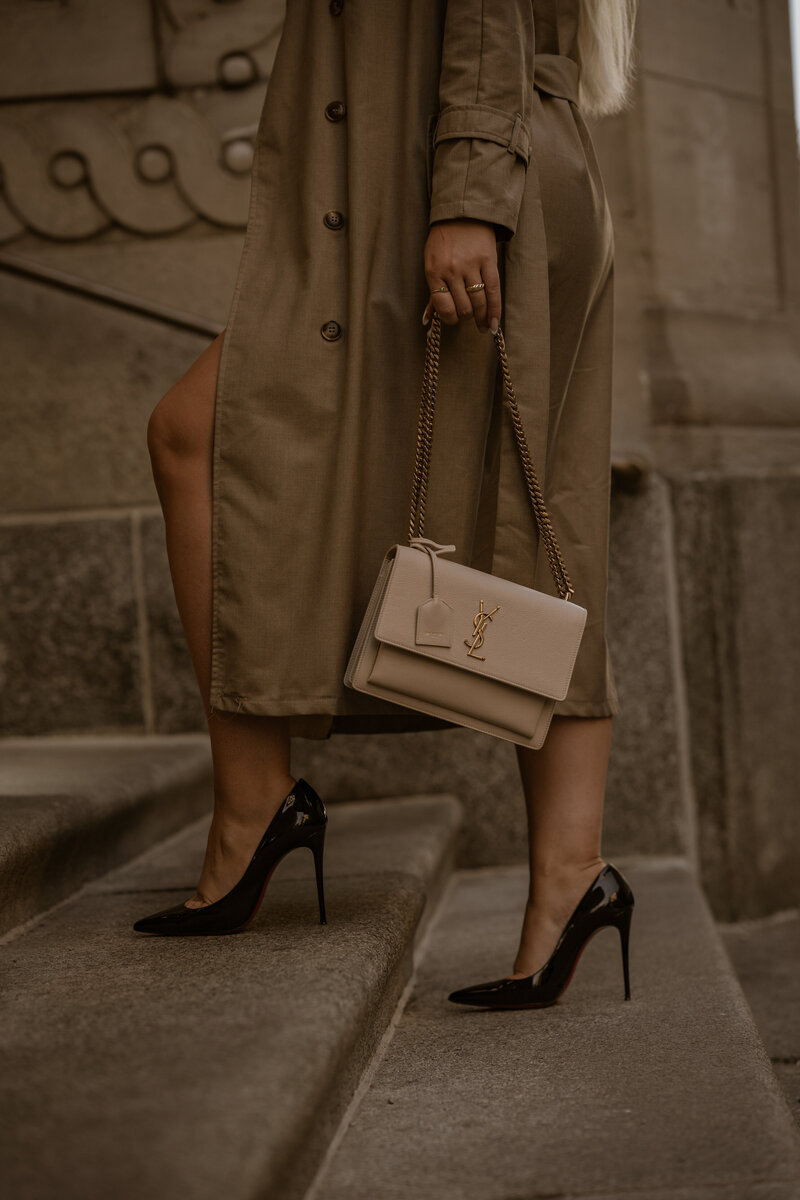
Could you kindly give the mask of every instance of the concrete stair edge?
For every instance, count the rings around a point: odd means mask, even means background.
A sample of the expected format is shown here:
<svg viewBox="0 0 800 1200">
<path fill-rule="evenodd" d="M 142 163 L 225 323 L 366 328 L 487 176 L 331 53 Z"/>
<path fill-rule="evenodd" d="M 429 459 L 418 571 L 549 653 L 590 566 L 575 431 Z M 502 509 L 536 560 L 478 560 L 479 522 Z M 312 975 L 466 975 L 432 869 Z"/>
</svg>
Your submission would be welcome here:
<svg viewBox="0 0 800 1200">
<path fill-rule="evenodd" d="M 783 1108 L 789 1121 L 797 1131 L 798 1163 L 797 1196 L 800 1200 L 800 1131 L 784 1090 L 774 1068 L 773 1063 L 763 1039 L 756 1016 L 745 992 L 734 962 L 726 946 L 722 931 L 719 927 L 699 878 L 687 860 L 687 869 L 691 874 L 698 891 L 701 904 L 705 911 L 709 937 L 713 941 L 721 972 L 727 975 L 730 992 L 738 1011 L 738 1016 L 744 1027 L 749 1029 L 752 1052 L 761 1062 L 766 1086 L 772 1091 L 778 1108 Z"/>
<path fill-rule="evenodd" d="M 430 796 L 442 809 L 447 819 L 435 851 L 427 856 L 426 870 L 406 944 L 400 947 L 393 967 L 373 994 L 364 996 L 361 1019 L 354 1023 L 351 1040 L 341 1044 L 314 1105 L 304 1115 L 304 1121 L 296 1127 L 294 1140 L 283 1145 L 281 1160 L 273 1165 L 262 1181 L 257 1193 L 258 1200 L 302 1200 L 363 1080 L 370 1074 L 375 1056 L 400 1009 L 413 974 L 418 950 L 428 933 L 457 864 L 463 832 L 464 812 L 462 803 L 454 793 L 437 793 Z M 420 796 L 345 803 L 357 815 L 370 807 L 377 813 L 386 805 L 400 806 L 424 798 Z M 343 803 L 328 806 L 340 816 Z"/>
<path fill-rule="evenodd" d="M 87 737 L 9 738 L 0 740 L 0 873 L 3 901 L 0 910 L 0 937 L 76 892 L 85 884 L 119 866 L 211 809 L 212 797 L 210 749 L 205 735 L 162 735 L 150 737 Z"/>
<path fill-rule="evenodd" d="M 272 907 L 248 932 L 229 939 L 159 939 L 130 933 L 130 919 L 171 900 L 195 866 L 206 832 L 199 820 L 6 937 L 0 949 L 7 1071 L 0 1083 L 0 1108 L 8 1114 L 0 1166 L 19 1200 L 58 1196 L 70 1200 L 114 1192 L 123 1200 L 160 1200 L 176 1194 L 219 1195 L 220 1182 L 204 1178 L 215 1158 L 203 1160 L 207 1141 L 235 1142 L 241 1117 L 245 1153 L 230 1148 L 222 1191 L 237 1200 L 279 1195 L 284 1200 L 301 1197 L 394 1014 L 411 972 L 414 950 L 451 872 L 464 816 L 461 802 L 451 794 L 335 804 L 324 858 L 329 926 L 315 924 L 311 854 L 288 855 L 268 888 Z M 221 1090 L 210 1107 L 223 1111 L 223 1132 L 209 1136 L 209 1099 L 195 1092 L 196 1046 L 200 1045 Z M 174 1142 L 176 1121 L 191 1161 L 178 1163 L 153 1131 L 168 1128 Z M 313 1035 L 307 1045 L 292 1020 L 294 1003 Z M 182 1026 L 188 988 L 199 1011 Z M 126 1127 L 126 1112 L 145 1125 L 140 1134 Z M 137 1136 L 148 1152 L 143 1161 L 137 1150 Z M 36 1148 L 47 1143 L 48 1154 L 40 1158 Z M 95 987 L 108 990 L 101 1005 Z M 249 1015 L 242 1026 L 240 1000 Z M 116 1132 L 125 1127 L 122 1151 Z"/>
<path fill-rule="evenodd" d="M 734 962 L 726 946 L 723 931 L 716 919 L 698 873 L 687 856 L 677 855 L 651 856 L 626 855 L 620 857 L 620 863 L 627 867 L 648 863 L 650 870 L 673 869 L 683 870 L 696 890 L 696 901 L 704 914 L 705 933 L 714 953 L 720 975 L 725 978 L 731 1002 L 735 1008 L 737 1017 L 748 1034 L 752 1053 L 761 1061 L 765 1085 L 773 1094 L 777 1107 L 784 1109 L 791 1122 L 796 1126 L 795 1118 L 776 1073 L 752 1007 L 748 1000 Z M 800 1131 L 796 1142 L 800 1152 Z"/>
</svg>

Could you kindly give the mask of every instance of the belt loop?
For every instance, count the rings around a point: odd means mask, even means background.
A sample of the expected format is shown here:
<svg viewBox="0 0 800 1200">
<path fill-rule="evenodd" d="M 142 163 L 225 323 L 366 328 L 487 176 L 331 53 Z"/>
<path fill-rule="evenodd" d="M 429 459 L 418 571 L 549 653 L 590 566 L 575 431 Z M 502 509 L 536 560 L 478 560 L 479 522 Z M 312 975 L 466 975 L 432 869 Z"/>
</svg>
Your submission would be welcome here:
<svg viewBox="0 0 800 1200">
<path fill-rule="evenodd" d="M 508 152 L 517 154 L 519 138 L 522 122 L 521 114 L 516 113 L 514 122 L 510 138 L 507 147 Z"/>
</svg>

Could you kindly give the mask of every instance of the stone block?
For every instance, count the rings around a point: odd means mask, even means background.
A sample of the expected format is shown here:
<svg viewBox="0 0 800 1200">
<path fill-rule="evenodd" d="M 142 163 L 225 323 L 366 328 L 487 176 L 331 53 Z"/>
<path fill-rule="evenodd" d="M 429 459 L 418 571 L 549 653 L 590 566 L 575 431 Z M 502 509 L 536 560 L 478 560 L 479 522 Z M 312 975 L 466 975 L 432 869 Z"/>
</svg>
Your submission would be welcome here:
<svg viewBox="0 0 800 1200">
<path fill-rule="evenodd" d="M 142 569 L 146 602 L 148 647 L 150 666 L 150 680 L 155 730 L 160 733 L 173 733 L 206 729 L 205 715 L 175 599 L 166 550 L 164 521 L 162 515 L 141 517 Z"/>
<path fill-rule="evenodd" d="M 2 765 L 0 779 L 0 935 L 65 898 L 88 881 L 131 858 L 212 807 L 211 762 L 207 738 L 76 736 L 4 738 L 0 746 Z"/>
<path fill-rule="evenodd" d="M 714 87 L 756 98 L 762 96 L 765 90 L 764 63 L 761 52 L 763 6 L 754 0 L 669 0 L 649 0 L 638 7 L 637 34 L 641 57 L 647 71 L 707 87 Z"/>
<path fill-rule="evenodd" d="M 642 253 L 642 206 L 638 203 L 637 182 L 631 155 L 631 141 L 637 129 L 638 113 L 634 110 L 594 121 L 590 125 L 592 142 L 600 164 L 613 225 L 615 270 L 614 283 L 614 386 L 611 439 L 613 461 L 618 462 L 649 457 L 650 432 L 647 389 L 643 386 L 642 363 L 646 355 L 644 336 L 645 323 L 641 300 L 642 290 L 649 287 L 650 280 Z"/>
<path fill-rule="evenodd" d="M 769 918 L 717 926 L 755 1019 L 759 1032 L 789 1106 L 800 1125 L 800 909 L 779 912 Z"/>
<path fill-rule="evenodd" d="M 717 916 L 725 921 L 758 916 L 800 903 L 800 883 L 796 863 L 800 834 L 797 782 L 799 771 L 797 664 L 800 659 L 800 559 L 793 549 L 800 543 L 800 479 L 796 473 L 766 473 L 739 477 L 709 476 L 671 481 L 676 525 L 676 550 L 694 782 L 703 883 Z"/>
<path fill-rule="evenodd" d="M 647 143 L 653 263 L 658 296 L 679 308 L 689 307 L 709 310 L 772 311 L 778 303 L 779 272 L 776 254 L 771 162 L 764 130 L 764 103 L 739 94 L 707 89 L 698 98 L 698 90 L 664 78 L 647 76 L 643 85 L 643 102 L 649 115 Z"/>
<path fill-rule="evenodd" d="M 142 316 L 0 272 L 0 325 L 2 329 L 5 429 L 10 432 L 0 443 L 0 511 L 9 513 L 157 503 L 146 443 L 147 421 L 153 406 L 210 342 L 209 338 L 177 330 Z"/>
<path fill-rule="evenodd" d="M 707 434 L 709 426 L 741 427 L 757 436 L 763 427 L 772 427 L 791 436 L 797 421 L 797 399 L 800 386 L 800 351 L 791 320 L 786 313 L 737 313 L 687 311 L 666 307 L 651 307 L 646 314 L 649 363 L 648 376 L 651 412 L 658 436 L 687 424 Z M 688 458 L 678 469 L 684 474 L 691 464 Z"/>
<path fill-rule="evenodd" d="M 193 322 L 221 329 L 225 326 L 234 289 L 243 242 L 243 234 L 238 231 L 208 233 L 202 226 L 168 238 L 120 237 L 118 232 L 77 244 L 55 242 L 28 236 L 8 247 L 14 260 L 32 273 L 55 271 L 69 276 L 90 293 L 95 291 L 101 301 L 107 289 L 120 298 L 131 297 L 131 303 L 152 306 L 155 315 L 172 313 L 189 324 Z M 0 268 L 4 255 L 0 250 Z"/>
<path fill-rule="evenodd" d="M 62 731 L 135 729 L 143 725 L 137 614 L 131 550 L 131 527 L 127 517 L 0 525 L 0 645 L 3 685 L 0 689 L 0 727 L 6 733 L 30 734 Z"/>
<path fill-rule="evenodd" d="M 334 736 L 327 741 L 294 740 L 292 751 L 293 773 L 308 777 L 326 801 L 390 796 L 403 792 L 450 792 L 461 798 L 466 813 L 458 861 L 472 865 L 520 861 L 526 853 L 526 825 L 524 796 L 512 744 L 463 728 L 407 733 Z"/>
<path fill-rule="evenodd" d="M 153 16 L 147 0 L 116 0 L 112 6 L 104 0 L 70 0 L 69 5 L 5 4 L 3 14 L 3 37 L 0 43 L 0 93 L 3 99 L 31 96 L 82 94 L 87 92 L 153 88 L 158 82 L 157 60 L 152 35 Z"/>
<path fill-rule="evenodd" d="M 772 468 L 792 470 L 800 460 L 800 427 L 794 429 L 784 426 L 715 426 L 663 425 L 655 429 L 653 441 L 654 453 L 662 475 L 679 478 L 709 471 L 734 475 Z"/>
<path fill-rule="evenodd" d="M 665 853 L 688 852 L 687 800 L 681 774 L 679 731 L 679 700 L 676 689 L 674 644 L 677 636 L 670 599 L 669 494 L 667 485 L 657 474 L 650 474 L 641 490 L 630 494 L 616 488 L 612 497 L 609 563 L 608 638 L 621 708 L 615 719 L 608 779 L 605 830 L 608 847 L 630 852 Z"/>
</svg>

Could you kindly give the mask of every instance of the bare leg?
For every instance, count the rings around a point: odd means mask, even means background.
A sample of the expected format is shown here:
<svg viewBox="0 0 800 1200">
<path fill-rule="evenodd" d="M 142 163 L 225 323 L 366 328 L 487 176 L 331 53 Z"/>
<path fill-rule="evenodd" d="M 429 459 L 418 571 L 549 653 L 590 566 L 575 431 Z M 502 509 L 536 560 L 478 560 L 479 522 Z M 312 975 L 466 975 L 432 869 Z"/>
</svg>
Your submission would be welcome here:
<svg viewBox="0 0 800 1200">
<path fill-rule="evenodd" d="M 536 751 L 516 745 L 517 756 L 525 793 L 529 833 L 530 888 L 512 977 L 531 975 L 547 961 L 575 907 L 606 861 L 600 856 L 605 785 L 611 741 L 612 718 L 583 718 L 555 716 L 542 749 Z"/>
<path fill-rule="evenodd" d="M 191 907 L 200 907 L 223 896 L 241 877 L 267 825 L 296 781 L 290 774 L 290 742 L 287 717 L 262 717 L 209 710 L 211 626 L 211 504 L 212 454 L 216 383 L 223 335 L 219 336 L 169 391 L 151 413 L 147 434 L 154 479 L 165 519 L 167 551 L 176 601 L 206 714 L 212 750 L 214 777 L 214 810 L 202 872 L 195 897 L 186 903 Z"/>
</svg>

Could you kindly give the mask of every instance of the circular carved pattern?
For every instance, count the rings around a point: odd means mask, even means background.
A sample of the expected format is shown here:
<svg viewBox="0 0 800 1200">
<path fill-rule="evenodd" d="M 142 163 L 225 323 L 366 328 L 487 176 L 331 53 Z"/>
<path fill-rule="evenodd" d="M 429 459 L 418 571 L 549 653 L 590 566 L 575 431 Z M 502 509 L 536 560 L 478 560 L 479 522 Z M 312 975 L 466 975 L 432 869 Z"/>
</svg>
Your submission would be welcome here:
<svg viewBox="0 0 800 1200">
<path fill-rule="evenodd" d="M 226 143 L 223 148 L 223 161 L 228 170 L 236 174 L 244 174 L 250 171 L 253 162 L 254 152 L 253 143 L 246 138 L 236 138 Z"/>
<path fill-rule="evenodd" d="M 148 182 L 161 182 L 171 177 L 173 170 L 172 161 L 168 152 L 162 146 L 152 145 L 141 148 L 136 157 L 136 168 L 141 178 Z"/>
<path fill-rule="evenodd" d="M 258 74 L 256 65 L 248 54 L 241 52 L 234 52 L 224 56 L 219 65 L 220 79 L 223 85 L 229 87 L 243 87 L 250 84 L 256 80 Z"/>
<path fill-rule="evenodd" d="M 144 105 L 139 100 L 122 112 L 113 114 L 94 104 L 63 102 L 34 121 L 36 136 L 8 110 L 0 114 L 0 245 L 19 235 L 22 229 L 59 241 L 79 241 L 112 227 L 148 237 L 181 231 L 200 219 L 225 228 L 246 229 L 250 179 L 244 168 L 251 156 L 255 124 L 222 130 L 184 99 L 150 95 Z M 13 217 L 3 203 L 6 196 L 14 196 Z"/>
<path fill-rule="evenodd" d="M 50 176 L 55 183 L 64 188 L 72 188 L 86 181 L 86 165 L 82 155 L 72 151 L 63 151 L 55 155 L 50 162 Z"/>
<path fill-rule="evenodd" d="M 340 324 L 334 320 L 330 320 L 323 324 L 321 328 L 321 334 L 324 339 L 330 341 L 334 341 L 340 338 L 342 334 L 342 328 Z"/>
</svg>

